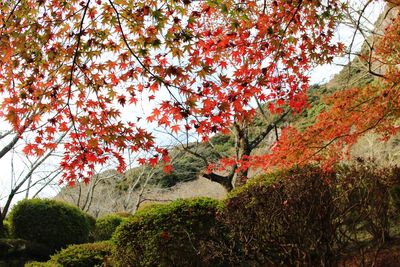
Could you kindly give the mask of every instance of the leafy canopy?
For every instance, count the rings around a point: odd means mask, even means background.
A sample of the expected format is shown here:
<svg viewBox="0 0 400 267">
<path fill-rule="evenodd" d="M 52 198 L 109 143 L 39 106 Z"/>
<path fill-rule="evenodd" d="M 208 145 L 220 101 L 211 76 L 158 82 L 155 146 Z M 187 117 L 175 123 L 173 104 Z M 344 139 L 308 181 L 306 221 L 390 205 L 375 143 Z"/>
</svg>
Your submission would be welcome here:
<svg viewBox="0 0 400 267">
<path fill-rule="evenodd" d="M 193 131 L 205 139 L 214 132 L 227 132 L 233 121 L 250 120 L 256 111 L 250 102 L 256 97 L 261 104 L 277 99 L 278 107 L 270 105 L 270 109 L 279 111 L 281 105 L 287 100 L 295 110 L 301 109 L 306 103 L 305 92 L 308 86 L 307 72 L 314 63 L 331 63 L 332 57 L 343 47 L 332 43 L 333 30 L 340 13 L 340 1 L 298 0 L 267 0 L 263 1 L 217 0 L 198 1 L 184 0 L 108 0 L 65 1 L 59 0 L 10 0 L 0 4 L 1 29 L 0 34 L 0 73 L 1 115 L 21 135 L 31 131 L 34 139 L 23 148 L 25 153 L 38 156 L 58 146 L 56 138 L 66 133 L 61 166 L 65 171 L 62 178 L 71 185 L 78 179 L 85 179 L 91 176 L 95 165 L 118 159 L 120 172 L 126 168 L 123 154 L 126 150 L 150 152 L 153 156 L 139 161 L 154 164 L 163 159 L 169 171 L 167 150 L 157 147 L 153 133 L 142 126 L 143 121 L 167 128 L 173 132 Z M 152 110 L 145 120 L 135 114 L 139 101 L 147 101 Z M 129 119 L 121 119 L 121 112 L 126 106 L 130 107 Z"/>
<path fill-rule="evenodd" d="M 395 15 L 384 30 L 384 34 L 377 41 L 371 52 L 361 55 L 359 59 L 365 62 L 370 68 L 370 72 L 375 75 L 375 81 L 363 86 L 352 88 L 345 88 L 334 93 L 323 100 L 327 107 L 317 116 L 314 123 L 302 131 L 292 127 L 285 129 L 278 144 L 273 149 L 271 154 L 254 158 L 252 164 L 268 168 L 272 166 L 287 167 L 315 162 L 321 163 L 328 168 L 339 161 L 350 156 L 351 149 L 358 140 L 368 132 L 372 132 L 379 136 L 381 141 L 386 141 L 398 134 L 400 129 L 398 125 L 400 114 L 400 92 L 399 88 L 400 74 L 399 68 L 400 58 L 400 37 L 399 33 L 400 15 Z"/>
</svg>

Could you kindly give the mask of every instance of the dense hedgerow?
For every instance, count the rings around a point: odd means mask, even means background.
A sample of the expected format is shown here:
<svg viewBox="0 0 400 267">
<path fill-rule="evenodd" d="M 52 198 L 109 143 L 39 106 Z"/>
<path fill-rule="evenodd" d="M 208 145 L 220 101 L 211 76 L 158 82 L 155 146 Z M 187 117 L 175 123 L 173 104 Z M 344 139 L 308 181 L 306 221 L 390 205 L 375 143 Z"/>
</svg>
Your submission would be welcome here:
<svg viewBox="0 0 400 267">
<path fill-rule="evenodd" d="M 109 240 L 116 229 L 119 225 L 127 219 L 116 214 L 110 214 L 105 216 L 98 219 L 97 220 L 95 225 L 95 229 L 93 234 L 95 242 L 96 241 Z"/>
<path fill-rule="evenodd" d="M 396 216 L 396 211 L 399 206 L 397 189 L 400 183 L 400 169 L 397 167 L 381 167 L 377 166 L 372 162 L 365 162 L 360 159 L 358 163 L 348 166 L 343 165 L 336 168 L 337 177 L 337 183 L 335 193 L 335 200 L 336 207 L 340 216 L 337 220 L 342 223 L 338 226 L 339 229 L 338 238 L 342 242 L 350 244 L 359 241 L 360 236 L 364 239 L 370 237 L 376 242 L 383 243 L 390 237 L 390 223 L 398 223 L 398 216 Z"/>
<path fill-rule="evenodd" d="M 214 248 L 225 241 L 225 231 L 216 219 L 218 206 L 218 201 L 204 198 L 189 200 L 181 200 L 175 201 L 169 204 L 152 206 L 135 214 L 130 220 L 118 228 L 113 237 L 115 244 L 114 260 L 118 266 L 226 266 L 224 259 L 226 255 L 223 255 L 222 250 L 218 251 L 211 250 L 210 248 Z"/>
<path fill-rule="evenodd" d="M 229 229 L 232 237 L 238 245 L 237 254 L 241 259 L 239 260 L 241 264 L 245 263 L 251 266 L 279 265 L 290 266 L 324 266 L 329 265 L 329 261 L 333 260 L 332 251 L 335 231 L 332 224 L 332 215 L 334 210 L 331 183 L 334 178 L 333 174 L 314 167 L 307 167 L 302 169 L 298 168 L 256 178 L 235 192 L 226 200 L 222 214 L 222 219 Z"/>
<path fill-rule="evenodd" d="M 65 203 L 46 199 L 32 199 L 28 200 L 23 200 L 19 202 L 15 206 L 10 214 L 10 218 L 13 237 L 20 238 L 44 244 L 54 250 L 56 250 L 71 244 L 85 243 L 88 239 L 90 226 L 89 221 L 86 215 L 76 207 Z"/>
</svg>

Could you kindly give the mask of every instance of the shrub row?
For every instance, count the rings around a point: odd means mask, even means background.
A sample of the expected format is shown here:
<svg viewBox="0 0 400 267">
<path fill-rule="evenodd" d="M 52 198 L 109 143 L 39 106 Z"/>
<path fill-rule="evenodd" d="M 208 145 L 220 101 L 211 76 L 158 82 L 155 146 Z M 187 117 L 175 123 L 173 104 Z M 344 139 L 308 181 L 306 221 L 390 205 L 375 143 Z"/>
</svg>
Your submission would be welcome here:
<svg viewBox="0 0 400 267">
<path fill-rule="evenodd" d="M 333 171 L 325 171 L 319 168 L 310 166 L 283 171 L 253 179 L 246 186 L 235 191 L 220 206 L 214 201 L 203 199 L 177 202 L 167 205 L 153 207 L 137 214 L 129 222 L 118 228 L 114 237 L 116 248 L 114 255 L 116 266 L 334 266 L 338 264 L 339 256 L 345 254 L 351 246 L 352 251 L 365 250 L 365 242 L 377 247 L 390 237 L 390 224 L 397 219 L 395 185 L 400 183 L 400 171 L 396 168 L 379 169 L 375 166 L 362 163 L 358 165 L 339 167 Z"/>
<path fill-rule="evenodd" d="M 33 263 L 29 266 L 93 266 L 98 265 L 135 266 L 334 266 L 338 264 L 339 256 L 345 254 L 351 246 L 353 251 L 364 250 L 366 241 L 375 246 L 383 244 L 390 236 L 391 225 L 397 221 L 400 207 L 399 198 L 400 171 L 396 168 L 379 168 L 361 162 L 359 165 L 338 167 L 333 171 L 325 171 L 316 167 L 309 166 L 278 172 L 253 179 L 245 186 L 236 190 L 223 202 L 203 198 L 188 200 L 180 200 L 164 205 L 154 205 L 138 212 L 132 217 L 127 219 L 117 215 L 111 215 L 98 219 L 93 234 L 94 240 L 107 240 L 117 228 L 112 239 L 113 253 L 109 242 L 73 245 L 56 253 L 47 264 Z M 13 211 L 11 218 L 13 232 L 15 233 L 15 221 L 24 217 Z M 88 217 L 84 220 L 89 226 Z M 68 217 L 68 224 L 73 221 Z M 32 228 L 25 227 L 25 232 Z M 78 239 L 75 243 L 84 242 Z M 27 212 L 32 217 L 32 211 Z"/>
</svg>

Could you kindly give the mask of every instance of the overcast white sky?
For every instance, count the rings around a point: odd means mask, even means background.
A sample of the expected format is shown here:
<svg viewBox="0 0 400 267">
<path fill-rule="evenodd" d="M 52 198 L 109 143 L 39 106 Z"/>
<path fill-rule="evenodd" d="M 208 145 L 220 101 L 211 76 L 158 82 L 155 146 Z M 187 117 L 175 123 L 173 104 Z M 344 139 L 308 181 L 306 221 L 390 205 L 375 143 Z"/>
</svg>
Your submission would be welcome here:
<svg viewBox="0 0 400 267">
<path fill-rule="evenodd" d="M 0 160 L 0 208 L 5 204 L 5 199 L 10 191 L 13 181 L 20 175 L 21 171 L 24 167 L 24 162 L 26 163 L 26 159 L 24 160 L 24 157 L 16 156 L 12 158 L 10 153 Z M 324 83 L 330 80 L 334 75 L 340 71 L 342 67 L 336 64 L 317 66 L 311 73 L 311 84 L 320 83 Z M 382 1 L 376 1 L 367 8 L 364 14 L 367 20 L 362 21 L 362 25 L 368 25 L 372 28 L 372 24 L 385 7 Z M 354 29 L 348 27 L 342 24 L 338 29 L 335 36 L 336 40 L 340 41 L 348 45 L 354 34 Z M 42 197 L 50 197 L 56 194 L 57 189 L 52 188 L 48 188 L 39 195 Z M 359 50 L 364 39 L 358 34 L 354 43 L 353 51 Z M 46 165 L 44 165 L 44 170 L 50 171 L 57 167 L 54 160 Z M 360 6 L 367 1 L 359 0 L 352 0 L 350 5 Z M 349 58 L 345 58 L 336 58 L 334 63 L 345 64 Z M 8 125 L 4 122 L 0 120 L 0 131 L 9 129 Z M 16 199 L 21 199 L 26 195 L 21 193 Z M 17 148 L 18 152 L 22 149 L 23 145 L 21 145 Z M 124 116 L 128 116 L 126 113 Z"/>
</svg>

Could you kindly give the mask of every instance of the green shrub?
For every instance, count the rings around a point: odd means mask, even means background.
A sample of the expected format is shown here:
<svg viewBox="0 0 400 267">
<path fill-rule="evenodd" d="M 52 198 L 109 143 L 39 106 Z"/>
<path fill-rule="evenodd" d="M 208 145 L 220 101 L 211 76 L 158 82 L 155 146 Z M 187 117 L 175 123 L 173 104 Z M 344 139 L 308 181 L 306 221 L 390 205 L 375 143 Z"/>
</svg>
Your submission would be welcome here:
<svg viewBox="0 0 400 267">
<path fill-rule="evenodd" d="M 14 237 L 20 238 L 44 244 L 55 250 L 62 248 L 70 244 L 83 243 L 87 241 L 89 233 L 89 225 L 87 216 L 76 207 L 57 201 L 45 199 L 32 199 L 30 200 L 23 200 L 16 204 L 10 214 L 10 218 L 12 229 L 12 233 Z"/>
<path fill-rule="evenodd" d="M 105 241 L 101 242 L 81 244 L 75 245 L 71 245 L 64 249 L 63 249 L 52 256 L 49 263 L 57 264 L 64 267 L 86 267 L 99 266 L 106 262 L 111 255 L 112 247 L 112 243 Z"/>
<path fill-rule="evenodd" d="M 223 260 L 225 256 L 221 251 L 214 251 L 210 248 L 216 248 L 218 243 L 224 243 L 225 240 L 224 231 L 216 219 L 218 205 L 217 201 L 205 198 L 201 198 L 190 200 L 180 200 L 164 205 L 154 205 L 135 214 L 128 222 L 117 228 L 113 238 L 115 243 L 114 260 L 118 266 L 225 266 Z"/>
<path fill-rule="evenodd" d="M 333 262 L 332 252 L 335 230 L 332 224 L 332 218 L 334 211 L 331 183 L 334 178 L 333 173 L 325 173 L 320 168 L 308 167 L 298 168 L 252 179 L 248 185 L 233 192 L 225 202 L 222 214 L 222 219 L 229 229 L 232 237 L 238 245 L 236 253 L 240 258 L 239 263 L 253 266 L 326 266 Z"/>
<path fill-rule="evenodd" d="M 110 214 L 100 218 L 96 221 L 94 233 L 93 233 L 95 242 L 96 241 L 109 240 L 116 229 L 126 218 L 124 218 L 115 214 Z"/>
</svg>

